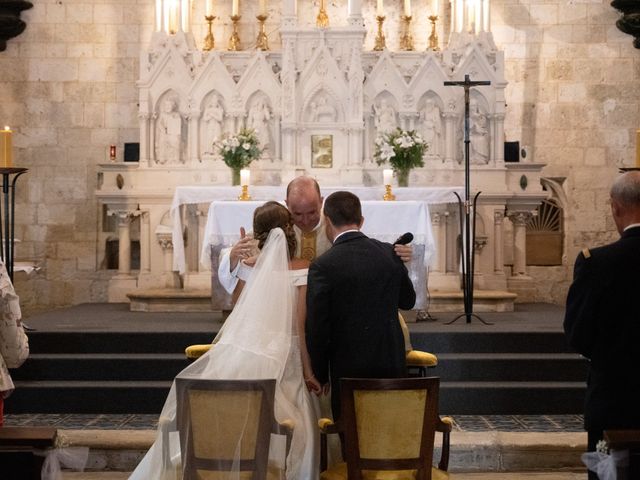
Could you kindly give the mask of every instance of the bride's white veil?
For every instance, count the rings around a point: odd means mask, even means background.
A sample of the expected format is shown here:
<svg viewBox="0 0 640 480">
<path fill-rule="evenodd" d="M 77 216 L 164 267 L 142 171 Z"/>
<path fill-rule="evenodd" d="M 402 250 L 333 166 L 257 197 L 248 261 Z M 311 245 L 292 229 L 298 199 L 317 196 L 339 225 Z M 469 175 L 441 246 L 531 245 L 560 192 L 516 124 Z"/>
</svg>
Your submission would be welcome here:
<svg viewBox="0 0 640 480">
<path fill-rule="evenodd" d="M 282 229 L 276 228 L 271 230 L 258 258 L 257 262 L 232 312 L 216 337 L 213 347 L 203 356 L 180 373 L 178 377 L 210 379 L 276 379 L 275 417 L 277 421 L 290 420 L 300 426 L 304 423 L 299 409 L 293 402 L 290 386 L 283 385 L 283 376 L 290 359 L 292 344 L 296 340 L 292 339 L 295 291 L 290 277 L 287 239 Z M 129 479 L 151 480 L 171 478 L 180 462 L 179 440 L 176 425 L 176 391 L 174 382 L 162 411 L 155 443 Z M 287 478 L 294 478 L 304 453 L 305 435 L 310 434 L 303 428 L 295 428 L 287 461 Z M 294 391 L 293 396 L 301 394 Z"/>
</svg>

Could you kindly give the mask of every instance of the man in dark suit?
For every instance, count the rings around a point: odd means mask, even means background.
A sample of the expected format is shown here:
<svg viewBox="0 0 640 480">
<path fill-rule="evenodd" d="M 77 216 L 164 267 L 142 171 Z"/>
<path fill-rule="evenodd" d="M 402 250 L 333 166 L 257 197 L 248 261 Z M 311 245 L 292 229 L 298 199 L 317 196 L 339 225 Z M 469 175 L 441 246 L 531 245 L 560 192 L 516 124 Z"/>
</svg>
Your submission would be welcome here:
<svg viewBox="0 0 640 480">
<path fill-rule="evenodd" d="M 640 428 L 640 308 L 637 296 L 640 292 L 640 172 L 635 171 L 622 174 L 614 183 L 610 191 L 612 215 L 621 239 L 603 247 L 583 250 L 576 258 L 573 281 L 568 294 L 564 327 L 569 344 L 578 352 L 590 360 L 585 403 L 585 428 L 588 432 L 588 451 L 594 451 L 597 443 L 603 436 L 604 429 Z M 589 472 L 589 479 L 597 479 L 597 474 Z"/>
<path fill-rule="evenodd" d="M 363 221 L 360 202 L 357 196 L 349 192 L 334 192 L 325 200 L 324 209 L 327 236 L 333 243 L 332 247 L 311 264 L 308 276 L 306 338 L 314 374 L 323 386 L 331 380 L 333 417 L 337 419 L 340 413 L 339 379 L 345 377 L 391 378 L 406 376 L 406 364 L 403 334 L 398 319 L 398 309 L 411 309 L 415 302 L 415 292 L 406 268 L 402 261 L 395 253 L 392 245 L 369 238 L 359 231 Z"/>
</svg>

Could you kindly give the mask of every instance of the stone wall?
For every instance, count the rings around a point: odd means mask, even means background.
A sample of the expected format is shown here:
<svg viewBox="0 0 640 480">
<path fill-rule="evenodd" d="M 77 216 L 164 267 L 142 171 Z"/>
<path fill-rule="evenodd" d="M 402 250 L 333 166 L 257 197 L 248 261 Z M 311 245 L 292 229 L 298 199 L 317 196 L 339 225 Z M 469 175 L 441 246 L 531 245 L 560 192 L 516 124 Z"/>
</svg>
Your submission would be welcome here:
<svg viewBox="0 0 640 480">
<path fill-rule="evenodd" d="M 154 10 L 154 1 L 97 0 L 34 1 L 34 7 L 21 15 L 28 25 L 25 33 L 9 42 L 7 50 L 0 54 L 0 122 L 14 128 L 15 163 L 31 170 L 18 181 L 16 213 L 17 260 L 33 260 L 42 270 L 29 276 L 17 272 L 16 285 L 26 312 L 86 302 L 106 301 L 107 280 L 117 272 L 103 269 L 104 259 L 102 215 L 94 195 L 97 182 L 97 164 L 108 161 L 108 145 L 117 144 L 120 161 L 124 142 L 138 142 L 137 89 L 139 54 L 151 38 Z M 618 14 L 607 1 L 570 3 L 563 0 L 492 1 L 492 28 L 497 46 L 505 51 L 508 84 L 507 97 L 506 140 L 517 140 L 529 147 L 534 161 L 548 163 L 543 174 L 548 177 L 567 177 L 564 185 L 567 201 L 565 208 L 566 251 L 563 267 L 531 267 L 529 273 L 539 281 L 533 300 L 563 303 L 575 256 L 582 247 L 605 243 L 616 237 L 608 211 L 608 188 L 619 167 L 633 165 L 635 129 L 640 126 L 640 51 L 633 48 L 632 39 L 614 27 Z M 417 49 L 425 49 L 428 35 L 426 16 L 431 10 L 426 2 L 414 1 L 414 35 Z M 230 32 L 227 3 L 219 10 L 214 30 L 218 48 L 225 48 Z M 389 10 L 386 30 L 389 48 L 396 48 L 398 12 Z M 248 6 L 241 32 L 248 45 L 255 36 L 255 22 Z M 196 2 L 193 13 L 195 39 L 203 39 L 202 2 Z M 339 12 L 346 11 L 345 1 L 328 2 L 331 25 L 340 25 Z M 441 6 L 440 41 L 446 40 L 449 6 Z M 278 48 L 277 21 L 267 24 L 272 48 Z M 363 2 L 363 13 L 369 26 L 373 14 L 374 2 Z M 301 18 L 312 23 L 315 14 L 308 8 L 301 8 Z M 365 41 L 373 42 L 371 33 Z"/>
</svg>

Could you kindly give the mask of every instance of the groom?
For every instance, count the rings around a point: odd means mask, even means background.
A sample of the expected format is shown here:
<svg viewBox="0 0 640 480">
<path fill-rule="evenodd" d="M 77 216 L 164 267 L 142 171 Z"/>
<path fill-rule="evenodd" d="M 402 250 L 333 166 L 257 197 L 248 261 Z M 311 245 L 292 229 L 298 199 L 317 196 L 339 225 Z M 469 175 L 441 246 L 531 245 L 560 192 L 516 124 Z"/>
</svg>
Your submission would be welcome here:
<svg viewBox="0 0 640 480">
<path fill-rule="evenodd" d="M 340 398 L 339 379 L 345 377 L 389 378 L 406 376 L 405 344 L 398 318 L 398 309 L 410 309 L 414 306 L 416 295 L 405 265 L 395 252 L 392 245 L 369 238 L 359 231 L 363 223 L 360 200 L 350 192 L 340 191 L 332 194 L 325 200 L 324 209 L 326 234 L 334 245 L 311 264 L 308 277 L 307 302 L 306 340 L 315 376 L 323 386 L 331 381 L 331 400 L 334 420 L 340 417 Z"/>
</svg>

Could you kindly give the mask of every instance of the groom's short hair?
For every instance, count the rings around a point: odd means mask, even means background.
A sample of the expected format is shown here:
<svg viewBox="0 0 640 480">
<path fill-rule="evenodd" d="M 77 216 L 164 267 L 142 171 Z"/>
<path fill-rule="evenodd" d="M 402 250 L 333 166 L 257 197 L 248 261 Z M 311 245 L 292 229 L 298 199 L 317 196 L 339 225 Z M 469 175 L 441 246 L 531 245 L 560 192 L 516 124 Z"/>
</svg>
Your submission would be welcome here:
<svg viewBox="0 0 640 480">
<path fill-rule="evenodd" d="M 362 213 L 360 199 L 354 194 L 347 191 L 337 191 L 327 197 L 324 204 L 324 213 L 335 227 L 341 227 L 347 225 L 359 225 L 362 220 Z"/>
</svg>

